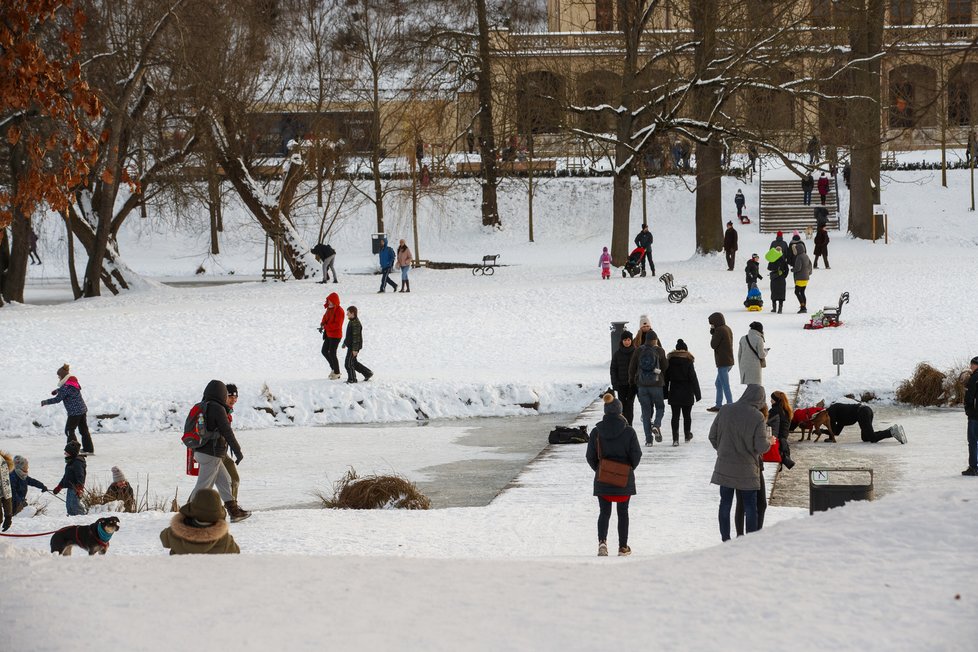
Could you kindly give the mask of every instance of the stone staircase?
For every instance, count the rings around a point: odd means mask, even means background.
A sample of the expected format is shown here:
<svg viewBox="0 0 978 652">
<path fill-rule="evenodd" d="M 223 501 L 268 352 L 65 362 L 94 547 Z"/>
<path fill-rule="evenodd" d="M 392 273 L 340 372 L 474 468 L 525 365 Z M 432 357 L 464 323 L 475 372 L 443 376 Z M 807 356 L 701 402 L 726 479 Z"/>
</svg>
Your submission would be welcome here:
<svg viewBox="0 0 978 652">
<path fill-rule="evenodd" d="M 821 205 L 817 189 L 813 190 L 811 207 L 804 205 L 800 179 L 780 180 L 768 180 L 762 179 L 760 189 L 760 203 L 759 226 L 760 232 L 771 233 L 778 231 L 789 233 L 795 229 L 803 230 L 807 227 L 815 228 L 814 208 Z M 837 231 L 840 227 L 838 211 L 837 188 L 836 180 L 830 177 L 830 186 L 825 207 L 828 211 L 828 229 Z"/>
</svg>

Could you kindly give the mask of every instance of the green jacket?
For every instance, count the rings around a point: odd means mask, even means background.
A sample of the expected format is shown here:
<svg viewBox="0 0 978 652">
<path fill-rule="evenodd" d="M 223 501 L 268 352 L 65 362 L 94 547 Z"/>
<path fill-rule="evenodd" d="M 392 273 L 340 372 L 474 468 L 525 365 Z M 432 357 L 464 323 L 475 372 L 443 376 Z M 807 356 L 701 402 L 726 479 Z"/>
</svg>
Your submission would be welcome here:
<svg viewBox="0 0 978 652">
<path fill-rule="evenodd" d="M 353 351 L 360 351 L 363 345 L 362 332 L 362 326 L 357 317 L 352 317 L 347 322 L 346 336 L 343 342 L 343 346 Z"/>
<path fill-rule="evenodd" d="M 239 553 L 240 549 L 229 532 L 227 521 L 221 520 L 207 527 L 195 527 L 187 523 L 190 519 L 182 514 L 176 513 L 171 521 L 170 527 L 163 530 L 159 535 L 164 548 L 170 548 L 170 555 L 187 554 L 234 554 Z"/>
</svg>

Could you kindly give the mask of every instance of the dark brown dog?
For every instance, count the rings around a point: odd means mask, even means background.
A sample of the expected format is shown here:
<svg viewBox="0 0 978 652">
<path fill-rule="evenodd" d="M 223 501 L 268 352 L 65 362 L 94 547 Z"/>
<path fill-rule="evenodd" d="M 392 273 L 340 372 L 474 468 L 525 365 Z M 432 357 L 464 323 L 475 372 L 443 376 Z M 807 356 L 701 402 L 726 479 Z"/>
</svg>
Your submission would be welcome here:
<svg viewBox="0 0 978 652">
<path fill-rule="evenodd" d="M 831 422 L 828 412 L 824 409 L 824 401 L 820 401 L 812 408 L 795 410 L 789 430 L 791 433 L 797 428 L 801 430 L 801 435 L 798 441 L 806 440 L 811 441 L 812 434 L 816 434 L 815 441 L 818 442 L 822 434 L 828 434 L 827 442 L 835 442 L 836 438 L 831 428 Z M 818 412 L 811 412 L 815 408 L 819 408 Z"/>
<path fill-rule="evenodd" d="M 104 517 L 89 525 L 83 526 L 69 526 L 56 531 L 50 540 L 51 553 L 58 553 L 65 556 L 70 556 L 73 547 L 77 546 L 88 551 L 88 555 L 105 554 L 109 546 L 109 540 L 114 533 L 120 529 L 119 519 L 115 517 Z"/>
</svg>

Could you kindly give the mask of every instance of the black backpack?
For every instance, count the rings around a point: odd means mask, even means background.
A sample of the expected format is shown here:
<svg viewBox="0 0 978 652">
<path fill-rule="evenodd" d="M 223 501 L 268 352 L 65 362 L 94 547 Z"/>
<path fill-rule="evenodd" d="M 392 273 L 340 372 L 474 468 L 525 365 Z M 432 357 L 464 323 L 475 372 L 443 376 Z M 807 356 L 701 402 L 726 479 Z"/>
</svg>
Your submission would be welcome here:
<svg viewBox="0 0 978 652">
<path fill-rule="evenodd" d="M 659 375 L 656 370 L 659 369 L 659 364 L 658 357 L 652 346 L 643 345 L 639 350 L 638 379 L 638 384 L 651 385 L 657 381 Z"/>
<path fill-rule="evenodd" d="M 584 425 L 572 427 L 558 425 L 550 432 L 548 440 L 550 444 L 564 444 L 585 443 L 589 443 L 589 437 L 587 433 L 587 427 Z"/>
</svg>

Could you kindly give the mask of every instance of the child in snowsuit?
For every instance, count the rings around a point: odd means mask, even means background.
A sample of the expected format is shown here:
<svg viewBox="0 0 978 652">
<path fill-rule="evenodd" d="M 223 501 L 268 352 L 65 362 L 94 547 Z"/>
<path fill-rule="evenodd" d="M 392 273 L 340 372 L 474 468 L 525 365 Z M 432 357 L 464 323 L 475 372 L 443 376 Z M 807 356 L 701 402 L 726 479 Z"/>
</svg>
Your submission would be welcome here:
<svg viewBox="0 0 978 652">
<path fill-rule="evenodd" d="M 111 468 L 112 474 L 113 482 L 107 489 L 103 497 L 104 502 L 122 501 L 124 511 L 128 513 L 134 513 L 137 511 L 135 498 L 133 489 L 122 472 L 116 465 Z"/>
<path fill-rule="evenodd" d="M 13 469 L 9 476 L 11 486 L 13 495 L 13 513 L 16 514 L 23 510 L 27 505 L 27 495 L 28 487 L 32 486 L 39 489 L 43 492 L 47 492 L 48 488 L 42 483 L 28 475 L 29 471 L 29 462 L 27 458 L 16 454 L 13 459 Z"/>
<path fill-rule="evenodd" d="M 358 355 L 363 345 L 362 332 L 362 326 L 358 318 L 358 310 L 354 305 L 347 308 L 347 327 L 346 334 L 342 347 L 348 349 L 344 364 L 348 377 L 347 383 L 358 383 L 356 373 L 360 372 L 364 377 L 364 381 L 368 381 L 374 373 L 359 362 Z"/>
<path fill-rule="evenodd" d="M 607 247 L 603 247 L 603 252 L 599 258 L 599 267 L 601 270 L 601 277 L 604 281 L 610 279 L 611 275 L 611 258 Z"/>
<path fill-rule="evenodd" d="M 69 374 L 69 366 L 66 362 L 57 372 L 59 379 L 58 388 L 50 393 L 55 397 L 41 402 L 42 407 L 63 401 L 67 416 L 65 427 L 65 432 L 68 442 L 77 441 L 75 434 L 75 428 L 79 430 L 82 436 L 82 446 L 83 454 L 94 454 L 94 448 L 87 422 L 87 406 L 81 394 L 81 387 L 76 377 Z"/>
<path fill-rule="evenodd" d="M 66 468 L 62 479 L 54 489 L 52 493 L 56 495 L 63 489 L 68 489 L 65 501 L 66 505 L 67 515 L 71 516 L 87 514 L 87 510 L 83 507 L 80 500 L 83 495 L 87 472 L 85 458 L 80 455 L 80 444 L 76 441 L 69 441 L 64 450 Z"/>
</svg>

